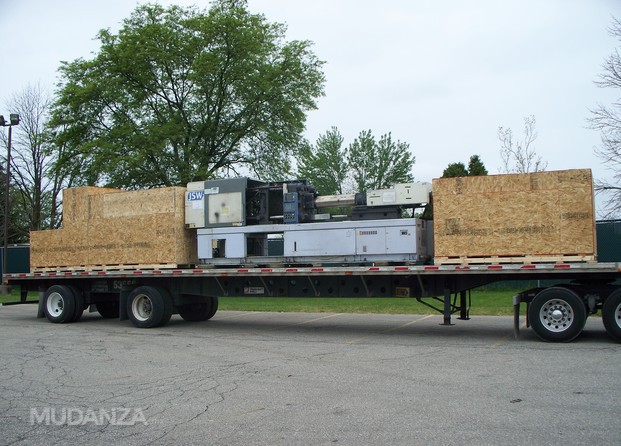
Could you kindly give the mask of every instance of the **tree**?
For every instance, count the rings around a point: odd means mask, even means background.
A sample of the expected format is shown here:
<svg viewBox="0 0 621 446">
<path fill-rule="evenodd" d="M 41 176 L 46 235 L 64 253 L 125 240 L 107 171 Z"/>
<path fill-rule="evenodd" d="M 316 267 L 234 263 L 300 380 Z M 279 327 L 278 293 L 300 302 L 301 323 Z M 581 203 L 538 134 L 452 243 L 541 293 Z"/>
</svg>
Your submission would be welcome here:
<svg viewBox="0 0 621 446">
<path fill-rule="evenodd" d="M 450 163 L 444 171 L 443 170 L 442 178 L 457 177 L 461 177 L 468 176 L 468 172 L 465 165 L 461 161 L 456 163 Z"/>
<path fill-rule="evenodd" d="M 524 118 L 524 139 L 515 141 L 514 142 L 512 130 L 501 126 L 498 129 L 498 135 L 501 145 L 500 153 L 503 164 L 502 173 L 524 173 L 545 171 L 548 163 L 538 156 L 533 144 L 538 135 L 535 128 L 536 122 L 534 115 Z"/>
<path fill-rule="evenodd" d="M 472 155 L 469 161 L 468 166 L 468 176 L 484 176 L 488 175 L 488 172 L 479 156 L 480 155 Z"/>
<path fill-rule="evenodd" d="M 489 174 L 482 161 L 478 155 L 471 155 L 468 165 L 468 169 L 462 162 L 453 163 L 449 164 L 445 170 L 443 171 L 442 178 L 456 177 L 471 176 L 481 176 Z"/>
<path fill-rule="evenodd" d="M 607 194 L 604 214 L 607 218 L 621 214 L 621 99 L 608 106 L 599 104 L 595 109 L 591 110 L 591 117 L 589 121 L 591 127 L 601 132 L 601 145 L 595 149 L 595 153 L 613 174 L 612 181 L 598 179 L 595 183 L 595 192 Z M 603 65 L 603 70 L 596 84 L 602 88 L 612 88 L 621 89 L 621 56 L 617 48 L 606 60 Z M 615 18 L 609 30 L 611 35 L 621 42 L 621 21 Z"/>
<path fill-rule="evenodd" d="M 10 200 L 10 208 L 14 223 L 10 241 L 15 242 L 27 241 L 31 230 L 38 230 L 58 227 L 60 223 L 60 203 L 59 196 L 63 187 L 67 186 L 66 177 L 57 174 L 55 167 L 57 151 L 52 146 L 47 127 L 49 110 L 51 99 L 38 85 L 28 87 L 11 97 L 7 107 L 20 115 L 20 124 L 13 129 L 10 178 L 13 185 Z M 7 163 L 5 158 L 3 164 Z"/>
<path fill-rule="evenodd" d="M 72 164 L 74 170 L 82 170 L 89 182 L 127 188 L 141 188 L 165 185 L 179 185 L 243 168 L 264 179 L 270 179 L 289 169 L 289 152 L 300 142 L 307 111 L 316 108 L 315 99 L 323 94 L 324 76 L 321 70 L 323 63 L 312 53 L 310 41 L 284 41 L 285 25 L 269 23 L 263 15 L 249 13 L 245 0 L 215 0 L 208 11 L 174 6 L 166 8 L 153 4 L 139 5 L 129 18 L 124 21 L 118 35 L 104 29 L 97 35 L 102 46 L 92 60 L 79 59 L 61 66 L 61 81 L 53 113 L 53 123 L 57 128 L 58 145 L 66 145 L 69 150 L 64 160 Z"/>
<path fill-rule="evenodd" d="M 348 174 L 348 167 L 346 161 L 346 151 L 343 145 L 344 139 L 336 127 L 333 127 L 318 138 L 314 146 L 308 143 L 304 144 L 297 154 L 298 174 L 300 178 L 308 179 L 312 185 L 316 187 L 321 195 L 343 194 L 345 186 L 344 184 Z"/>
<path fill-rule="evenodd" d="M 393 141 L 391 133 L 382 135 L 379 140 L 375 139 L 370 130 L 360 132 L 359 136 L 349 145 L 347 158 L 349 169 L 352 174 L 357 192 L 364 192 L 368 190 L 381 189 L 395 184 L 413 181 L 412 167 L 415 162 L 415 158 L 409 150 L 409 144 L 399 141 Z"/>
<path fill-rule="evenodd" d="M 8 243 L 20 243 L 28 241 L 24 235 L 28 231 L 27 221 L 22 214 L 22 207 L 14 205 L 20 200 L 20 195 L 12 180 L 9 190 L 10 203 L 8 225 Z M 5 212 L 5 205 L 6 183 L 7 179 L 5 167 L 6 165 L 6 157 L 3 157 L 0 169 L 0 226 L 4 228 Z M 4 233 L 0 230 L 1 233 L 0 238 L 4 243 Z"/>
</svg>

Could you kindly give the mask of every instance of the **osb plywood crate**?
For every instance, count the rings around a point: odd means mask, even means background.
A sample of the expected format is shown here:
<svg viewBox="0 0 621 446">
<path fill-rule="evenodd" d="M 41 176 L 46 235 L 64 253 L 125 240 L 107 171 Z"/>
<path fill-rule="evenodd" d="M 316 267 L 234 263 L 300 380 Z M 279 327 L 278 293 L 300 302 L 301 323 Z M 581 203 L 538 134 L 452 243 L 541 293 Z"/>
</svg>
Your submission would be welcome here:
<svg viewBox="0 0 621 446">
<path fill-rule="evenodd" d="M 101 215 L 102 209 L 97 209 L 103 204 L 102 200 L 94 200 L 96 196 L 115 193 L 122 193 L 123 191 L 117 189 L 85 186 L 66 189 L 63 190 L 63 227 L 66 228 L 83 226 L 87 220 L 95 218 L 97 216 Z"/>
<path fill-rule="evenodd" d="M 80 266 L 88 264 L 88 257 L 89 251 L 85 248 L 87 243 L 87 232 L 80 229 L 70 228 L 65 228 L 56 230 L 31 231 L 30 236 L 30 268 L 32 272 L 42 268 L 51 267 L 65 268 L 71 266 Z"/>
<path fill-rule="evenodd" d="M 172 267 L 194 264 L 197 260 L 195 231 L 185 228 L 184 220 L 185 202 L 185 188 L 176 187 L 137 191 L 123 191 L 89 187 L 63 191 L 63 208 L 69 211 L 63 214 L 63 229 L 31 232 L 31 270 L 67 268 L 103 269 L 129 267 Z"/>
<path fill-rule="evenodd" d="M 448 264 L 574 261 L 595 261 L 595 226 L 592 173 L 587 169 L 518 174 L 434 179 L 433 184 L 434 216 L 434 247 L 436 264 Z"/>
</svg>

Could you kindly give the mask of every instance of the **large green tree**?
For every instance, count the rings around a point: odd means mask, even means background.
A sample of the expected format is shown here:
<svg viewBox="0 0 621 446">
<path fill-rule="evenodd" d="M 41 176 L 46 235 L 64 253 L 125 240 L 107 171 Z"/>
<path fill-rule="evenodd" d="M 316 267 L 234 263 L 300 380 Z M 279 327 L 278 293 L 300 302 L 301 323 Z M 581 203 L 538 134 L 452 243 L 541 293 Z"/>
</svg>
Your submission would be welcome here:
<svg viewBox="0 0 621 446">
<path fill-rule="evenodd" d="M 344 193 L 345 181 L 348 175 L 348 166 L 346 160 L 346 150 L 343 145 L 344 139 L 336 127 L 333 127 L 324 134 L 320 135 L 315 144 L 306 143 L 301 148 L 296 155 L 298 166 L 298 177 L 308 179 L 318 190 L 321 195 L 325 195 L 340 194 Z"/>
<path fill-rule="evenodd" d="M 359 135 L 348 147 L 348 164 L 354 180 L 356 191 L 363 192 L 368 190 L 381 189 L 397 183 L 410 182 L 414 180 L 412 173 L 412 167 L 415 162 L 415 158 L 409 150 L 409 144 L 398 140 L 394 141 L 390 133 L 382 135 L 377 141 L 371 131 L 361 131 Z"/>
<path fill-rule="evenodd" d="M 263 15 L 250 13 L 245 0 L 215 0 L 208 11 L 172 6 L 167 8 L 152 4 L 138 6 L 116 34 L 104 29 L 97 34 L 102 46 L 91 60 L 78 59 L 60 67 L 61 80 L 51 122 L 57 127 L 58 144 L 70 149 L 60 161 L 82 172 L 85 182 L 128 188 L 139 188 L 179 184 L 245 169 L 260 178 L 269 179 L 284 175 L 288 169 L 290 148 L 298 146 L 304 128 L 306 112 L 316 107 L 315 99 L 323 94 L 324 76 L 321 69 L 323 63 L 313 54 L 309 41 L 285 41 L 285 25 L 268 22 Z"/>
</svg>

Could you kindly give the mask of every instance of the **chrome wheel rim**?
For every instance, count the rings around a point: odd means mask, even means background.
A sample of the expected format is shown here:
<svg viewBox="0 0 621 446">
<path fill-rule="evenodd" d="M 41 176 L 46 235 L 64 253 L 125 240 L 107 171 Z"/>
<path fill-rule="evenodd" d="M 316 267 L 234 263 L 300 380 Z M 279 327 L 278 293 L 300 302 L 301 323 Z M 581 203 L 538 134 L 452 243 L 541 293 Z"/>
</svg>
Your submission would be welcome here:
<svg viewBox="0 0 621 446">
<path fill-rule="evenodd" d="M 574 313 L 572 307 L 565 301 L 561 299 L 550 299 L 542 306 L 539 315 L 540 321 L 545 328 L 552 332 L 562 332 L 570 328 L 574 320 Z M 621 306 L 617 309 L 621 311 Z"/>
</svg>

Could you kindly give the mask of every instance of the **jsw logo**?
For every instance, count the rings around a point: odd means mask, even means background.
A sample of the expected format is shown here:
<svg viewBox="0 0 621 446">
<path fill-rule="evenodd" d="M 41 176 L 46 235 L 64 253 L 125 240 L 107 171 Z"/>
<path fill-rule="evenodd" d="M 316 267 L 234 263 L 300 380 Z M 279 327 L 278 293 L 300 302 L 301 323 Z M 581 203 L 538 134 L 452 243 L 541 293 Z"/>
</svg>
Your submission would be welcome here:
<svg viewBox="0 0 621 446">
<path fill-rule="evenodd" d="M 204 191 L 191 191 L 187 192 L 187 200 L 192 201 L 198 201 L 203 199 L 204 195 Z"/>
</svg>

